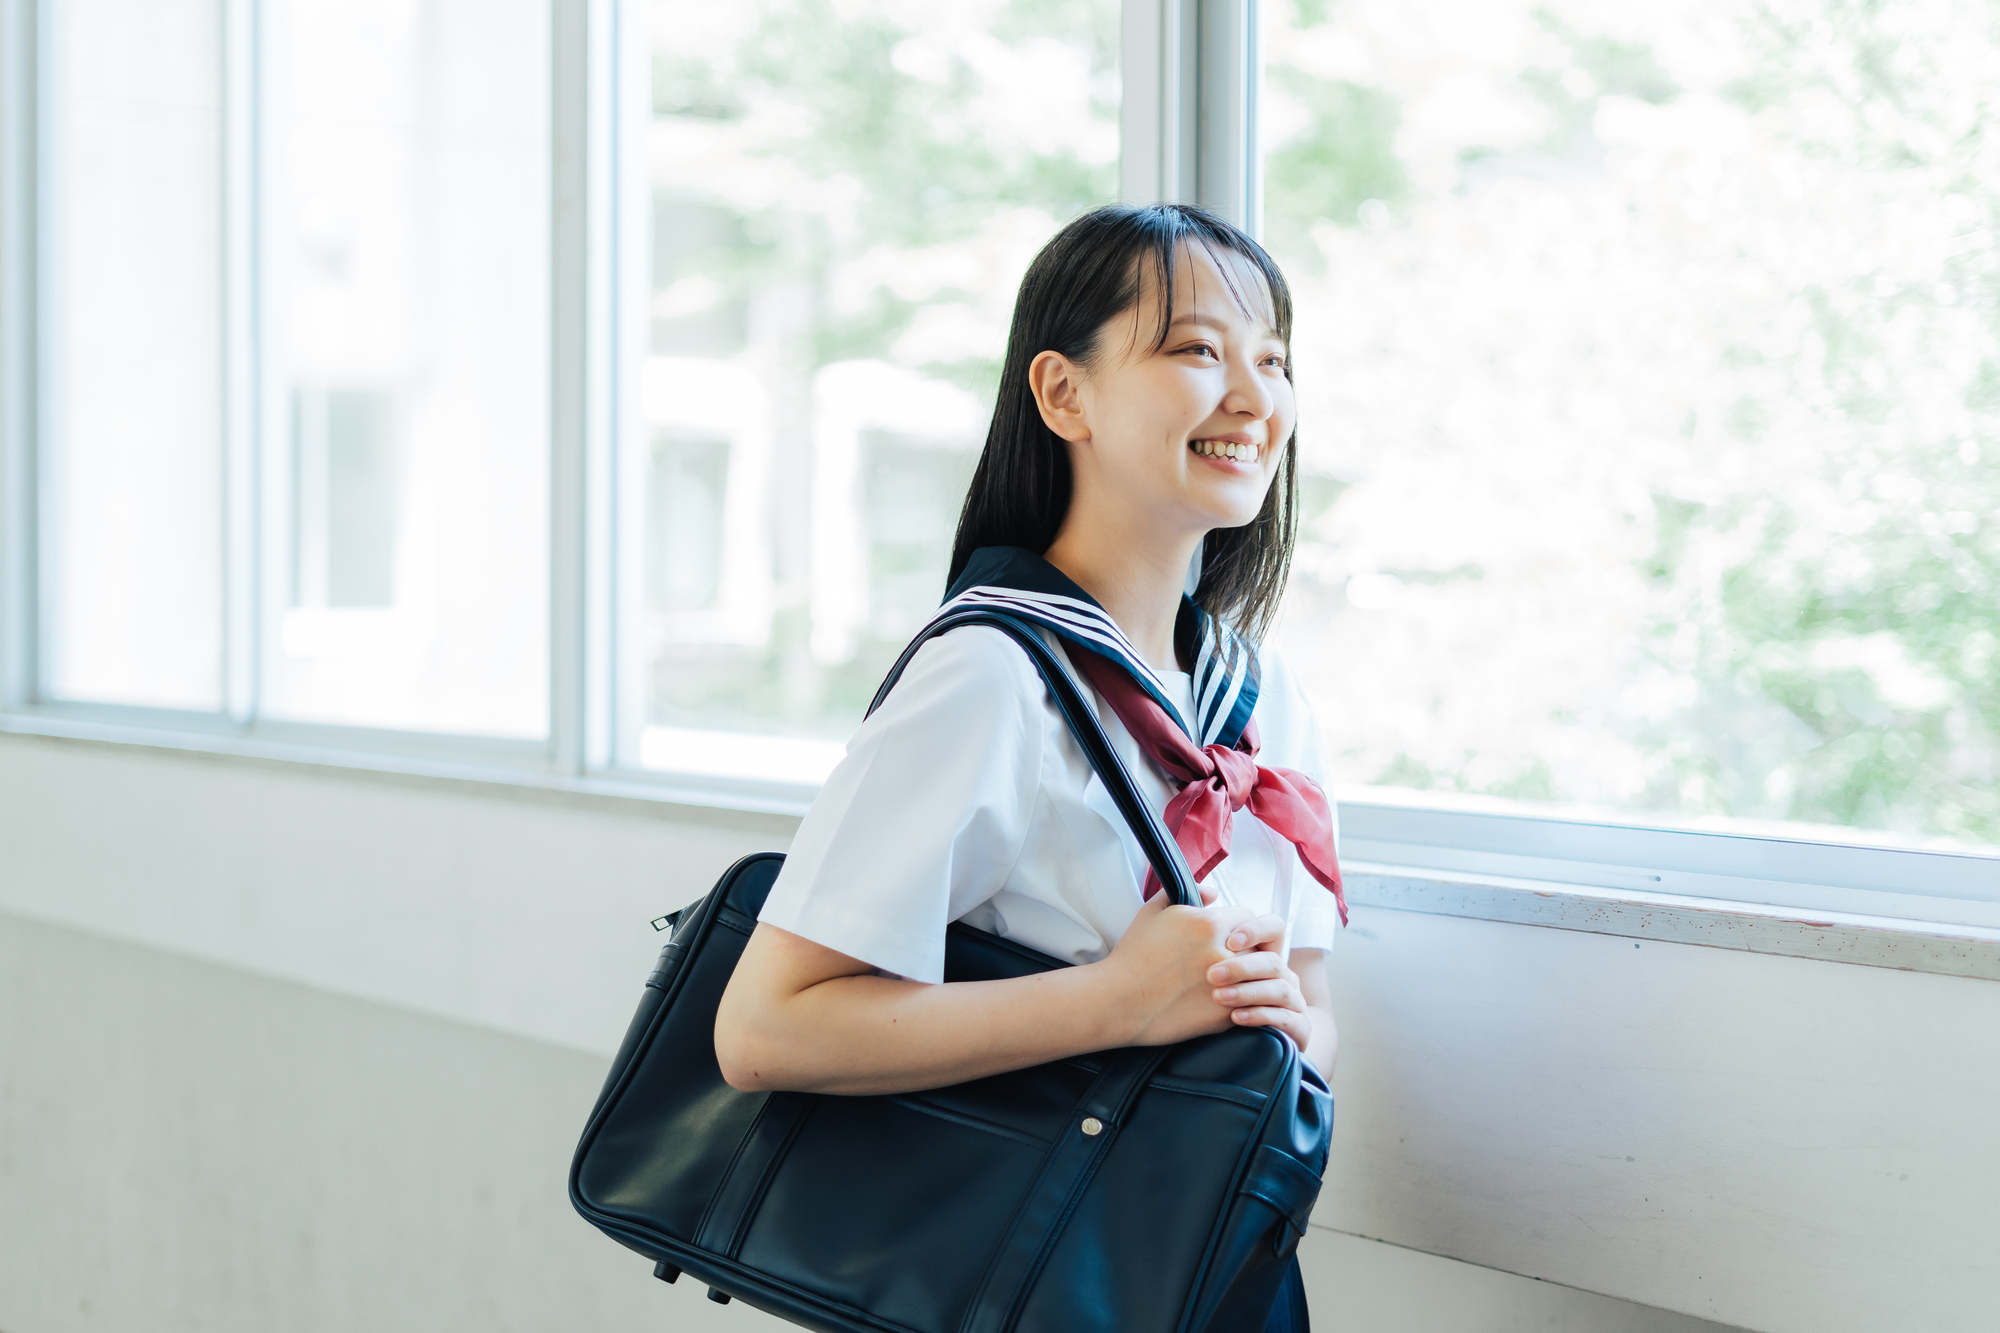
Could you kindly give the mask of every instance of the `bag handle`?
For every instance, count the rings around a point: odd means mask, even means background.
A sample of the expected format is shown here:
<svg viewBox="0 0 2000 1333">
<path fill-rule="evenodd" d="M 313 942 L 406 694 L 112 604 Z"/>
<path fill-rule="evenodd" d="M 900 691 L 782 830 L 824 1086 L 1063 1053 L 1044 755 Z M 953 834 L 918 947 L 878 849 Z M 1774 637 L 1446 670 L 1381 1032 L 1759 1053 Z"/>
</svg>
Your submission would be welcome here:
<svg viewBox="0 0 2000 1333">
<path fill-rule="evenodd" d="M 1199 907 L 1202 901 L 1180 848 L 1142 798 L 1068 666 L 1058 658 L 1034 626 L 1014 616 L 987 609 L 969 608 L 938 617 L 913 639 L 892 666 L 868 708 L 869 715 L 879 708 L 918 649 L 930 639 L 949 630 L 969 625 L 983 625 L 1003 631 L 1025 651 L 1043 679 L 1065 721 L 1123 817 L 1173 903 Z"/>
</svg>

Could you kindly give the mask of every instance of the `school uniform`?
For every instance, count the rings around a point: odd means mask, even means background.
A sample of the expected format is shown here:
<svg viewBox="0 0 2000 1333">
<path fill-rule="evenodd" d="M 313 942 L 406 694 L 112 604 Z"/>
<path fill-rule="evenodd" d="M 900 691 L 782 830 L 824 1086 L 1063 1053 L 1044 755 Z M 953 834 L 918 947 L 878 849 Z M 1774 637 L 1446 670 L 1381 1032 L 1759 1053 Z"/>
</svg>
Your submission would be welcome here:
<svg viewBox="0 0 2000 1333">
<path fill-rule="evenodd" d="M 863 724 L 803 821 L 760 919 L 901 977 L 942 982 L 946 925 L 958 919 L 1075 964 L 1105 957 L 1138 912 L 1147 864 L 1141 848 L 1069 730 L 1026 654 L 999 630 L 973 625 L 937 637 L 919 649 L 883 705 Z M 1299 867 L 1297 850 L 1244 809 L 1233 813 L 1231 854 L 1203 880 L 1222 900 L 1286 919 L 1289 948 L 1331 949 L 1339 925 L 1334 900 Z M 1323 771 L 1321 740 L 1310 708 L 1275 652 L 1260 653 L 1264 688 L 1255 711 L 1264 747 L 1259 760 L 1318 777 Z M 1163 813 L 1175 789 L 1086 682 L 1081 682 L 1111 743 L 1155 814 Z M 1158 673 L 1191 713 L 1191 680 L 1187 673 Z"/>
<path fill-rule="evenodd" d="M 1026 654 L 999 629 L 969 625 L 938 636 L 919 648 L 882 705 L 862 724 L 803 821 L 759 919 L 902 978 L 941 983 L 947 925 L 960 920 L 1074 964 L 1097 962 L 1110 952 L 1142 906 L 1147 860 Z M 1261 765 L 1293 769 L 1323 784 L 1323 747 L 1312 709 L 1275 650 L 1250 651 L 1185 602 L 1177 639 L 1194 672 L 1158 672 L 1145 665 L 1095 601 L 1033 553 L 991 547 L 981 552 L 940 614 L 976 601 L 1033 621 L 1061 657 L 1064 641 L 1115 658 L 1196 742 L 1234 744 L 1254 718 Z M 1286 921 L 1285 949 L 1332 949 L 1341 920 L 1334 895 L 1308 874 L 1296 848 L 1245 808 L 1231 814 L 1229 854 L 1202 880 L 1219 898 Z M 1079 686 L 1146 803 L 1160 816 L 1180 787 L 1146 754 L 1102 695 L 1079 674 Z M 1302 1307 L 1294 1273 L 1274 1316 Z"/>
</svg>

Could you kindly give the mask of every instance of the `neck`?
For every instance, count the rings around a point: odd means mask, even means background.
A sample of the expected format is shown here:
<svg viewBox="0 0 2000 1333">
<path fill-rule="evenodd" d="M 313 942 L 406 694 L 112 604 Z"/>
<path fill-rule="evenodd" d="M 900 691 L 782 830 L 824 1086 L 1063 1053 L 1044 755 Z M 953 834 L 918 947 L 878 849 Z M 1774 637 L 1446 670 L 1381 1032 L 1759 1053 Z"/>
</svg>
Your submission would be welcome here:
<svg viewBox="0 0 2000 1333">
<path fill-rule="evenodd" d="M 1067 521 L 1043 557 L 1094 598 L 1120 627 L 1144 661 L 1156 670 L 1183 671 L 1174 651 L 1174 631 L 1188 569 L 1203 534 L 1197 533 L 1169 537 L 1122 531 L 1117 524 Z"/>
</svg>

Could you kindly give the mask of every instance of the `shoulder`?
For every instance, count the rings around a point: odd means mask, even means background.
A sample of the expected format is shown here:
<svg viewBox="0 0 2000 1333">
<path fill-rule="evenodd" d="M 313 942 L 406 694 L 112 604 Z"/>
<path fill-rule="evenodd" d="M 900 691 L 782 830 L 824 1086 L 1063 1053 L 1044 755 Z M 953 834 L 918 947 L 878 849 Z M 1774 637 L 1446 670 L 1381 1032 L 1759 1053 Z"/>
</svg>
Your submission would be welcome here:
<svg viewBox="0 0 2000 1333">
<path fill-rule="evenodd" d="M 1339 835 L 1338 809 L 1333 800 L 1325 736 L 1314 709 L 1299 680 L 1277 649 L 1267 646 L 1259 649 L 1260 689 L 1254 716 L 1258 724 L 1260 744 L 1259 761 L 1267 766 L 1298 770 L 1321 787 L 1328 802 L 1337 847 Z M 1331 939 L 1332 926 L 1322 922 L 1326 939 Z M 1315 938 L 1311 932 L 1298 938 Z"/>
<path fill-rule="evenodd" d="M 1289 716 L 1295 713 L 1310 713 L 1311 705 L 1296 674 L 1280 649 L 1273 645 L 1266 644 L 1258 647 L 1256 654 L 1259 676 L 1259 690 L 1256 716 L 1263 722 L 1266 707 L 1284 711 Z"/>
<path fill-rule="evenodd" d="M 1258 648 L 1259 692 L 1253 716 L 1258 727 L 1260 743 L 1272 762 L 1302 769 L 1318 779 L 1322 744 L 1317 716 L 1298 679 L 1279 649 L 1266 643 Z"/>
<path fill-rule="evenodd" d="M 987 713 L 999 707 L 1038 704 L 1045 688 L 1036 669 L 1022 648 L 1000 629 L 975 624 L 952 630 L 926 641 L 913 656 L 877 714 L 904 714 L 914 709 L 977 703 Z"/>
<path fill-rule="evenodd" d="M 1296 690 L 1296 679 L 1284 654 L 1276 645 L 1266 642 L 1258 646 L 1255 651 L 1262 688 L 1268 693 L 1274 684 L 1288 690 Z"/>
<path fill-rule="evenodd" d="M 1026 652 L 1006 632 L 988 625 L 968 625 L 943 633 L 927 641 L 918 649 L 905 673 L 905 678 L 921 675 L 973 681 L 990 686 L 1032 686 L 1039 692 L 1040 678 Z"/>
<path fill-rule="evenodd" d="M 1022 745 L 1040 745 L 1044 723 L 1046 688 L 1025 651 L 1002 631 L 986 626 L 964 626 L 932 638 L 919 647 L 879 708 L 865 720 L 849 747 L 850 754 L 878 747 L 900 736 L 934 746 L 949 742 L 949 749 L 962 756 L 971 751 L 1016 750 Z"/>
</svg>

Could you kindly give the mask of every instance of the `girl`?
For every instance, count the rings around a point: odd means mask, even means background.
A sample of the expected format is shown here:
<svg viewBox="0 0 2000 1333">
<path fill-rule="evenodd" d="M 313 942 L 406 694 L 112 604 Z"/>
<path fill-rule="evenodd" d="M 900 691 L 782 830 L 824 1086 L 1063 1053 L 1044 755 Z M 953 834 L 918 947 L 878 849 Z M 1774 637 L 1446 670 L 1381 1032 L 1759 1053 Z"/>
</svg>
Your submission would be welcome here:
<svg viewBox="0 0 2000 1333">
<path fill-rule="evenodd" d="M 957 529 L 947 602 L 984 600 L 1036 621 L 1090 685 L 1105 732 L 1201 880 L 1204 907 L 1171 906 L 1025 654 L 996 629 L 965 627 L 924 644 L 882 706 L 862 726 L 805 819 L 720 1006 L 715 1042 L 723 1074 L 738 1089 L 881 1095 L 933 1088 L 1108 1048 L 1175 1042 L 1240 1024 L 1276 1027 L 1327 1073 L 1338 1049 L 1322 960 L 1343 917 L 1330 807 L 1311 777 L 1322 768 L 1313 715 L 1274 653 L 1252 650 L 1281 596 L 1296 526 L 1295 402 L 1288 357 L 1292 307 L 1282 275 L 1257 243 L 1216 216 L 1189 206 L 1100 208 L 1063 228 L 1030 266 L 1018 297 L 992 426 Z M 1017 980 L 941 984 L 947 924 L 960 919 L 1079 965 Z M 1304 1299 L 1295 1264 L 1268 1328 L 1305 1329 Z"/>
</svg>

